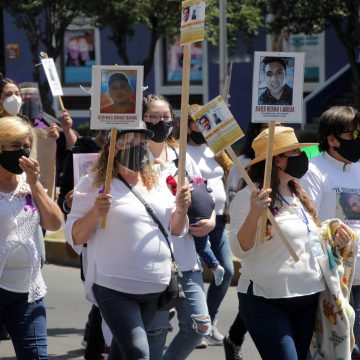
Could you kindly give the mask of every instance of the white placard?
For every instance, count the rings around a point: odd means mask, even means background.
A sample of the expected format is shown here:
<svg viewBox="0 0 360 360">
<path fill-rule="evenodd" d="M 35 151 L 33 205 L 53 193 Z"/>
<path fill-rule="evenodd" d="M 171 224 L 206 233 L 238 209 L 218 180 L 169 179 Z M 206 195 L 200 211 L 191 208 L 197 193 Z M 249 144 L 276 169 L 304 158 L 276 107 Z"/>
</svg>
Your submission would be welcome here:
<svg viewBox="0 0 360 360">
<path fill-rule="evenodd" d="M 92 66 L 92 85 L 91 108 L 91 119 L 90 128 L 94 130 L 101 130 L 113 128 L 119 129 L 130 129 L 139 128 L 142 120 L 142 109 L 143 93 L 142 89 L 143 83 L 143 66 Z"/>
<path fill-rule="evenodd" d="M 63 92 L 62 88 L 57 72 L 53 58 L 45 58 L 40 60 L 43 66 L 50 88 L 51 91 L 53 96 L 63 96 Z"/>
<path fill-rule="evenodd" d="M 302 117 L 303 90 L 304 74 L 304 53 L 266 52 L 255 52 L 254 57 L 253 85 L 252 100 L 252 122 L 257 123 L 264 123 L 274 121 L 284 123 L 302 123 Z"/>
<path fill-rule="evenodd" d="M 78 183 L 79 179 L 83 176 L 90 173 L 97 160 L 99 156 L 99 153 L 77 153 L 73 154 L 73 166 L 74 182 L 74 186 Z"/>
</svg>

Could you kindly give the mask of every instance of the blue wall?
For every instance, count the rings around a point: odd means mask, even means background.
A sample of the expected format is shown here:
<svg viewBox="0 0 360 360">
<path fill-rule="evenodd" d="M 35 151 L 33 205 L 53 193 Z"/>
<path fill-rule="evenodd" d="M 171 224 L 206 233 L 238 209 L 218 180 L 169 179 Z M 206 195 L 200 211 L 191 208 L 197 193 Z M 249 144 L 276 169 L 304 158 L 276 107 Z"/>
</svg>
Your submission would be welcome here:
<svg viewBox="0 0 360 360">
<path fill-rule="evenodd" d="M 33 72 L 31 53 L 27 41 L 26 37 L 23 31 L 18 29 L 14 23 L 13 18 L 6 12 L 4 12 L 4 45 L 11 44 L 20 44 L 20 54 L 19 59 L 15 60 L 10 60 L 5 57 L 5 66 L 6 76 L 10 78 L 19 83 L 26 81 L 32 81 L 32 70 Z"/>
</svg>

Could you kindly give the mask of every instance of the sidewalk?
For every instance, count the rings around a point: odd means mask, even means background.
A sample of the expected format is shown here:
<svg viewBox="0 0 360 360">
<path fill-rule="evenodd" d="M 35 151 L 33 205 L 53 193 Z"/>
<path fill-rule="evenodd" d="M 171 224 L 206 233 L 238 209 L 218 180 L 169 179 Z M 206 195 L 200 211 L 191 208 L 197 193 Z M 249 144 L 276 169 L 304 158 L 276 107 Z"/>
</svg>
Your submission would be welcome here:
<svg viewBox="0 0 360 360">
<path fill-rule="evenodd" d="M 45 238 L 46 261 L 50 263 L 59 265 L 76 267 L 80 267 L 80 261 L 79 256 L 77 256 L 75 252 L 73 252 L 70 246 L 66 245 L 66 242 L 63 231 L 62 229 L 56 232 L 47 232 Z M 232 282 L 233 286 L 237 285 L 238 280 L 239 276 L 239 269 L 240 263 L 238 259 L 234 257 L 233 261 L 235 270 Z M 209 282 L 213 276 L 212 272 L 205 268 L 203 273 L 203 277 L 205 282 Z M 66 252 L 70 250 L 70 251 L 73 254 L 71 258 Z"/>
</svg>

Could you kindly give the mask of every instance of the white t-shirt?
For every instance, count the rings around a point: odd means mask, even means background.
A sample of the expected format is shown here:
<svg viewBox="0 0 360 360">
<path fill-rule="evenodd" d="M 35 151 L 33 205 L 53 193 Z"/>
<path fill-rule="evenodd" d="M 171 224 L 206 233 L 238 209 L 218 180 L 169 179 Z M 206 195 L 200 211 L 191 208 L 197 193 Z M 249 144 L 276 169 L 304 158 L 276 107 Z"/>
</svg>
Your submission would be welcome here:
<svg viewBox="0 0 360 360">
<path fill-rule="evenodd" d="M 165 238 L 142 204 L 121 180 L 113 179 L 111 185 L 112 204 L 108 216 L 105 230 L 100 228 L 101 219 L 99 217 L 98 226 L 88 241 L 87 252 L 87 260 L 88 264 L 85 276 L 85 290 L 87 298 L 93 301 L 91 288 L 94 283 L 122 292 L 136 294 L 142 294 L 160 292 L 164 290 L 169 282 L 170 276 L 170 252 Z M 65 225 L 65 235 L 67 240 L 77 252 L 81 252 L 82 246 L 73 246 L 72 227 L 75 221 L 83 216 L 92 208 L 95 198 L 100 190 L 93 185 L 93 175 L 87 175 L 80 180 L 75 189 L 72 208 Z M 147 196 L 142 196 L 152 207 L 165 229 L 169 228 L 172 211 L 174 207 L 174 198 L 165 187 L 159 186 L 152 189 Z"/>
<path fill-rule="evenodd" d="M 240 173 L 235 164 L 234 163 L 231 167 L 227 180 L 227 189 L 229 198 L 229 202 L 231 202 L 239 190 L 239 183 L 242 177 L 241 173 Z M 238 158 L 240 162 L 243 166 L 245 166 L 249 163 L 251 159 L 241 154 Z"/>
<path fill-rule="evenodd" d="M 305 176 L 300 180 L 301 184 L 306 192 L 314 202 L 314 206 L 321 221 L 329 219 L 337 218 L 342 220 L 354 230 L 360 231 L 360 214 L 353 213 L 354 217 L 349 218 L 341 203 L 341 198 L 349 194 L 353 194 L 360 197 L 360 163 L 345 164 L 335 159 L 326 152 L 311 159 L 309 165 L 309 169 Z M 360 286 L 360 250 L 358 246 L 358 252 L 353 283 Z"/>
<path fill-rule="evenodd" d="M 220 164 L 215 160 L 214 154 L 208 145 L 204 144 L 197 146 L 187 144 L 187 151 L 198 166 L 202 175 L 207 181 L 208 187 L 212 190 L 212 194 L 214 198 L 215 202 L 215 209 L 216 215 L 223 215 L 225 210 L 226 202 L 226 193 L 223 181 L 224 171 Z"/>
<path fill-rule="evenodd" d="M 284 298 L 308 295 L 316 293 L 325 289 L 324 281 L 322 281 L 322 273 L 315 258 L 324 256 L 319 241 L 319 230 L 308 213 L 304 209 L 310 231 L 300 216 L 302 205 L 296 197 L 286 198 L 291 206 L 284 204 L 275 216 L 275 218 L 284 234 L 299 257 L 299 261 L 295 262 L 283 244 L 275 230 L 272 231 L 273 238 L 262 244 L 256 243 L 254 247 L 247 251 L 243 251 L 237 238 L 237 234 L 250 210 L 250 189 L 246 187 L 237 193 L 230 206 L 230 244 L 234 255 L 240 258 L 242 266 L 238 287 L 239 292 L 246 293 L 251 280 L 253 284 L 253 295 L 269 298 Z"/>
</svg>

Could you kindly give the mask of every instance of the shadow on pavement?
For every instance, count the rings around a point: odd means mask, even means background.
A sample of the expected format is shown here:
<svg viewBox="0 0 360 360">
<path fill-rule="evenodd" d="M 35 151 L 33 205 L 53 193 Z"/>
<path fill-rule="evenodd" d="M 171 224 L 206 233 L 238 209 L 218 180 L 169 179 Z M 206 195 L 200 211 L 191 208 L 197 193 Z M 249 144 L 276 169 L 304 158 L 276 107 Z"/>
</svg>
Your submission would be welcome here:
<svg viewBox="0 0 360 360">
<path fill-rule="evenodd" d="M 84 350 L 83 349 L 79 349 L 77 350 L 73 350 L 66 353 L 68 354 L 60 355 L 54 355 L 49 353 L 48 356 L 49 359 L 54 360 L 66 360 L 78 358 L 83 356 L 84 352 Z M 6 360 L 5 358 L 1 360 Z M 8 360 L 10 360 L 9 358 Z"/>
<path fill-rule="evenodd" d="M 55 337 L 65 335 L 69 335 L 74 334 L 79 335 L 83 335 L 84 331 L 84 329 L 72 328 L 48 328 L 47 331 L 48 337 L 50 336 Z"/>
</svg>

